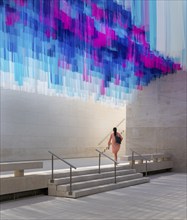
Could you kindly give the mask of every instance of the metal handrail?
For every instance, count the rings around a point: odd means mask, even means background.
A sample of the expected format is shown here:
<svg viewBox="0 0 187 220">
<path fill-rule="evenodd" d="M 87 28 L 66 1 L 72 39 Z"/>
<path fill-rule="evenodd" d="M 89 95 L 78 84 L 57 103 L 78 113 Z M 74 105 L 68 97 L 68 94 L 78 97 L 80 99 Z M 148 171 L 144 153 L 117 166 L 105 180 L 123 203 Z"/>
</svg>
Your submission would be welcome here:
<svg viewBox="0 0 187 220">
<path fill-rule="evenodd" d="M 65 160 L 66 159 L 61 158 L 55 154 L 50 151 L 48 151 L 52 156 L 52 171 L 51 178 L 50 182 L 53 183 L 54 183 L 54 157 L 58 158 L 60 160 L 68 165 L 69 165 L 70 169 L 70 188 L 69 195 L 72 195 L 72 168 L 76 169 L 76 167 L 71 164 Z"/>
<path fill-rule="evenodd" d="M 111 131 L 98 143 L 97 148 L 100 144 L 101 146 L 101 142 L 102 144 L 106 138 L 110 135 L 112 131 Z M 118 125 L 115 126 L 117 127 L 127 118 L 125 118 L 121 121 L 120 122 Z"/>
<path fill-rule="evenodd" d="M 146 162 L 146 170 L 145 174 L 147 177 L 147 160 L 148 162 L 147 158 L 146 158 L 139 153 L 130 148 L 130 149 L 132 152 L 131 166 L 132 170 L 134 167 L 134 153 L 138 154 L 138 155 L 142 157 L 140 158 L 143 158 Z"/>
<path fill-rule="evenodd" d="M 114 160 L 110 157 L 104 153 L 98 150 L 99 149 L 94 149 L 99 153 L 99 168 L 98 172 L 101 173 L 100 164 L 101 166 L 101 155 L 105 156 L 106 157 L 114 162 L 114 183 L 116 183 L 116 169 L 117 161 Z"/>
</svg>

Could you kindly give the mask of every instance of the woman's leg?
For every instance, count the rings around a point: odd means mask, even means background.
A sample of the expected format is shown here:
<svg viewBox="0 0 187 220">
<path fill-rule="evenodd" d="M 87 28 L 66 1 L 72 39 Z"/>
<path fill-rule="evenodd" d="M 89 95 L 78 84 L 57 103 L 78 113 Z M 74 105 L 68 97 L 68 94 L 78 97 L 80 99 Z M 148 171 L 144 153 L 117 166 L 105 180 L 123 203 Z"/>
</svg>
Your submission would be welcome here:
<svg viewBox="0 0 187 220">
<path fill-rule="evenodd" d="M 112 146 L 112 151 L 114 155 L 114 160 L 117 161 L 117 155 L 120 148 L 119 146 Z"/>
<path fill-rule="evenodd" d="M 117 161 L 117 153 L 118 152 L 114 153 L 114 160 Z"/>
</svg>

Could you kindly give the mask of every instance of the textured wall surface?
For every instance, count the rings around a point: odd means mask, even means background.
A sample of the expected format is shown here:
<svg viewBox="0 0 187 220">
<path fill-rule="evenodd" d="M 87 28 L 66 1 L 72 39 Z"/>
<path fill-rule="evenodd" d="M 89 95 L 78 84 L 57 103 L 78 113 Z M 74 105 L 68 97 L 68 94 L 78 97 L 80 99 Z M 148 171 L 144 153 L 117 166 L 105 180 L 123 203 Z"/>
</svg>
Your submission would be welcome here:
<svg viewBox="0 0 187 220">
<path fill-rule="evenodd" d="M 166 152 L 171 153 L 173 157 L 175 169 L 177 171 L 186 171 L 187 136 L 187 74 L 183 72 L 179 72 L 178 74 L 174 74 L 160 79 L 154 82 L 142 92 L 138 93 L 133 103 L 127 106 L 127 127 L 126 152 L 130 153 L 129 148 L 132 148 L 138 152 L 143 153 Z"/>
<path fill-rule="evenodd" d="M 52 97 L 35 94 L 21 92 L 1 89 L 1 94 L 1 161 L 11 161 L 49 158 L 47 151 L 50 150 L 65 157 L 70 157 L 95 156 L 95 149 L 100 141 L 125 117 L 125 108 L 121 109 L 117 108 L 112 108 L 106 105 L 96 104 L 92 102 L 87 102 L 59 97 Z M 125 124 L 124 122 L 119 126 L 119 131 L 124 129 Z M 106 140 L 100 147 L 106 147 Z"/>
</svg>

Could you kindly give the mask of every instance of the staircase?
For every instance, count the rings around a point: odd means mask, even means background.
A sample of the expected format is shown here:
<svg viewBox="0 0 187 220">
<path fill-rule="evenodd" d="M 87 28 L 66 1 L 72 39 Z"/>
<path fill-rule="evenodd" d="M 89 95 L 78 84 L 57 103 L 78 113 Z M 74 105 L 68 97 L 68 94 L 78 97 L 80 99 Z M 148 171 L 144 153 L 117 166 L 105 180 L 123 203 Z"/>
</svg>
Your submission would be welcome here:
<svg viewBox="0 0 187 220">
<path fill-rule="evenodd" d="M 128 169 L 123 165 L 118 165 L 116 168 L 116 179 L 114 175 L 115 174 L 113 165 L 107 166 L 101 166 L 99 174 L 98 172 L 98 168 L 92 167 L 82 169 L 78 169 L 72 172 L 72 185 L 70 185 L 70 174 L 69 172 L 61 174 L 56 175 L 52 181 L 50 180 L 48 184 L 48 195 L 62 197 L 77 198 L 90 195 L 107 191 L 126 187 L 135 185 L 149 182 L 151 180 L 147 177 L 143 177 L 142 173 L 137 173 L 135 169 Z"/>
</svg>

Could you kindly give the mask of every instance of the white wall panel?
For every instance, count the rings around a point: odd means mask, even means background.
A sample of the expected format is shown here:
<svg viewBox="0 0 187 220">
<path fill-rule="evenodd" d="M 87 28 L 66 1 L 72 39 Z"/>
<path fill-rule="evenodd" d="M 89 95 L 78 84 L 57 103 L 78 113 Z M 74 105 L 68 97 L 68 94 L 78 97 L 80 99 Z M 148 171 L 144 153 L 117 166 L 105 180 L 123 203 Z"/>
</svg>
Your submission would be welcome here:
<svg viewBox="0 0 187 220">
<path fill-rule="evenodd" d="M 97 104 L 91 101 L 86 102 L 78 100 L 73 100 L 60 97 L 51 97 L 42 95 L 1 89 L 1 161 L 12 161 L 34 159 L 44 159 L 49 158 L 48 150 L 50 150 L 65 157 L 77 157 L 96 156 L 95 149 L 100 141 L 125 117 L 125 108 L 112 108 L 103 104 Z M 124 121 L 118 129 L 122 131 L 125 127 Z M 100 146 L 102 150 L 105 147 L 108 139 Z"/>
</svg>

